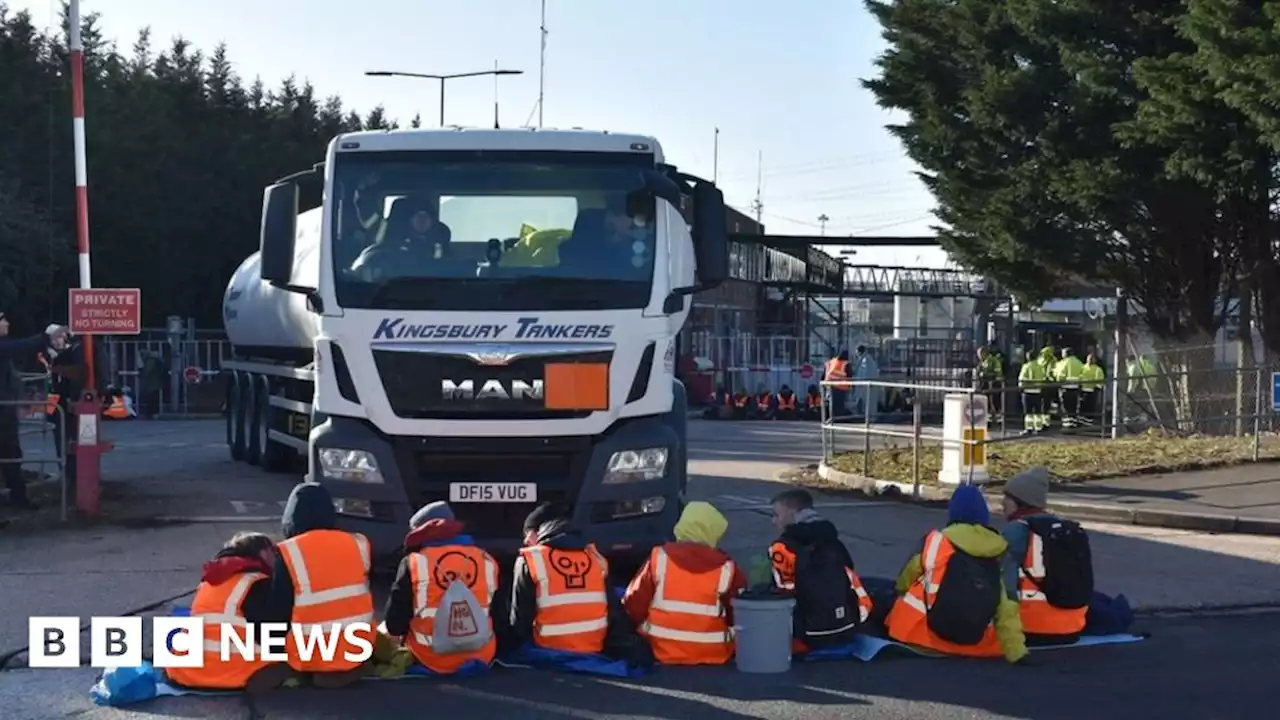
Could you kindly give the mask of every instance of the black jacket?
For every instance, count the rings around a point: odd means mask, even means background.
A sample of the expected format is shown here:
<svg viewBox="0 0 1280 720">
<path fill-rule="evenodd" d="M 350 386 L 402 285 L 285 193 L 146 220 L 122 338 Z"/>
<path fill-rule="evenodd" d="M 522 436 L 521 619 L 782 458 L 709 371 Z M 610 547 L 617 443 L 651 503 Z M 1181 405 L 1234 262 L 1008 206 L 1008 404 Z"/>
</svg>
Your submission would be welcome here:
<svg viewBox="0 0 1280 720">
<path fill-rule="evenodd" d="M 304 483 L 296 486 L 291 493 L 282 516 L 282 533 L 285 538 L 292 538 L 313 530 L 336 529 L 337 516 L 329 493 L 321 485 Z M 295 595 L 295 588 L 282 554 L 278 553 L 272 573 L 267 612 L 269 622 L 286 623 L 291 621 Z"/>
<path fill-rule="evenodd" d="M 856 568 L 847 548 L 839 537 L 839 532 L 832 522 L 814 515 L 806 519 L 786 526 L 776 542 L 781 542 L 794 552 L 799 547 L 808 545 L 813 547 L 826 546 L 838 557 L 843 558 L 846 567 L 852 570 Z"/>
<path fill-rule="evenodd" d="M 516 559 L 510 606 L 509 623 L 502 641 L 503 649 L 517 649 L 532 640 L 534 623 L 537 612 L 537 588 L 522 555 Z M 637 643 L 638 636 L 623 608 L 621 601 L 611 587 L 606 587 L 609 628 L 604 654 L 642 664 L 651 661 L 651 657 L 636 657 L 636 650 L 648 647 L 646 643 Z M 537 544 L 565 550 L 581 550 L 587 548 L 588 543 L 577 530 L 571 528 L 567 521 L 556 521 L 544 525 L 539 532 Z"/>
<path fill-rule="evenodd" d="M 21 399 L 21 382 L 16 368 L 28 360 L 33 360 L 37 354 L 46 349 L 48 345 L 48 337 L 44 333 L 22 339 L 0 338 L 0 401 L 9 401 Z M 10 412 L 16 415 L 16 405 L 0 406 L 0 411 Z"/>
<path fill-rule="evenodd" d="M 445 521 L 408 533 L 404 547 L 405 555 L 401 560 L 385 607 L 384 618 L 387 633 L 393 636 L 402 637 L 408 634 L 415 611 L 415 590 L 410 569 L 411 554 L 425 547 L 458 546 L 474 547 L 474 542 L 470 536 L 462 534 L 463 524 L 456 521 Z M 501 624 L 495 623 L 495 632 Z"/>
</svg>

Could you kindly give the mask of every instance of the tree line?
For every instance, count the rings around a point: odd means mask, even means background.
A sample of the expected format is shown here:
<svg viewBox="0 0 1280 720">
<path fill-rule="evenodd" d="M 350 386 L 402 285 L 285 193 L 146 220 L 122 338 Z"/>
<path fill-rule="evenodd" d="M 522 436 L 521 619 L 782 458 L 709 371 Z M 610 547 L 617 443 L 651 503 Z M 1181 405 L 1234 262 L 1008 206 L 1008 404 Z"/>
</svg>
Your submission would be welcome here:
<svg viewBox="0 0 1280 720">
<path fill-rule="evenodd" d="M 1280 4 L 1243 0 L 1001 0 L 867 0 L 890 48 L 878 58 L 876 77 L 862 81 L 883 107 L 905 112 L 907 120 L 891 127 L 938 201 L 942 246 L 969 267 L 993 278 L 1026 300 L 1044 300 L 1082 283 L 1119 287 L 1140 306 L 1143 318 L 1160 342 L 1185 347 L 1209 345 L 1238 301 L 1244 328 L 1251 313 L 1270 354 L 1280 353 L 1280 246 L 1277 242 L 1280 139 Z"/>
<path fill-rule="evenodd" d="M 157 327 L 171 314 L 195 318 L 200 327 L 221 327 L 221 298 L 232 271 L 256 248 L 263 188 L 278 178 L 322 161 L 327 142 L 339 132 L 396 127 L 379 106 L 364 116 L 344 107 L 340 97 L 319 98 L 312 86 L 289 77 L 272 89 L 261 80 L 237 78 L 223 45 L 206 54 L 179 37 L 157 53 L 149 30 L 143 29 L 126 53 L 102 37 L 97 15 L 87 15 L 83 24 L 89 210 L 94 286 L 142 288 L 144 324 Z M 6 130 L 0 149 L 0 308 L 16 325 L 14 332 L 30 331 L 66 316 L 66 288 L 78 286 L 75 229 L 75 180 L 67 33 L 52 35 L 35 26 L 28 12 L 12 12 L 0 1 L 0 127 Z"/>
</svg>

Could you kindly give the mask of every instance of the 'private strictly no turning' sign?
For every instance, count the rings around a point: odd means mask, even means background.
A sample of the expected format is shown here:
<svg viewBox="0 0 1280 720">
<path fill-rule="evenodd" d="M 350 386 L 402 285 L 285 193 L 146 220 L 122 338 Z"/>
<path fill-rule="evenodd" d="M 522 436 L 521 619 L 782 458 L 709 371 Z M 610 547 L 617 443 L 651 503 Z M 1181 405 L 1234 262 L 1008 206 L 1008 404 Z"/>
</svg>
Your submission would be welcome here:
<svg viewBox="0 0 1280 720">
<path fill-rule="evenodd" d="M 140 289 L 96 289 L 69 289 L 69 329 L 74 334 L 96 335 L 119 334 L 141 334 Z"/>
</svg>

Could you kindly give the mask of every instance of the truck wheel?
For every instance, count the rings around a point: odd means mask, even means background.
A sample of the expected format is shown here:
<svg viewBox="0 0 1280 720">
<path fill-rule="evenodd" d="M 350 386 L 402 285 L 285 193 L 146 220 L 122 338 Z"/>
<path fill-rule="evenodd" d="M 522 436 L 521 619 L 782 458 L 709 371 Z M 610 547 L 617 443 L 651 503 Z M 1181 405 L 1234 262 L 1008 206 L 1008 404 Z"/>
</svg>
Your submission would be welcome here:
<svg viewBox="0 0 1280 720">
<path fill-rule="evenodd" d="M 261 375 L 257 384 L 258 391 L 257 396 L 259 407 L 258 411 L 259 425 L 257 433 L 258 441 L 261 450 L 259 466 L 268 472 L 277 473 L 288 470 L 294 454 L 291 448 L 271 439 L 268 430 L 281 429 L 272 425 L 272 419 L 277 415 L 270 404 L 271 388 L 270 378 Z"/>
<path fill-rule="evenodd" d="M 241 461 L 245 459 L 245 411 L 243 399 L 243 386 L 244 376 L 240 373 L 234 372 L 230 374 L 227 386 L 227 432 L 231 456 L 234 461 Z"/>
</svg>

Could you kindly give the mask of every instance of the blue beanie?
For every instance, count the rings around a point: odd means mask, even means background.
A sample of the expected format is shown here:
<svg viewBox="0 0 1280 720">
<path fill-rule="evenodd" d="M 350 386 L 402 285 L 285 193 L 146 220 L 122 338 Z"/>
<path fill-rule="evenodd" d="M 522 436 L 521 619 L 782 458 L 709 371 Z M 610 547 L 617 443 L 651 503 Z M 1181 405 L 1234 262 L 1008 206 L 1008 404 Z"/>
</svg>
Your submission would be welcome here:
<svg viewBox="0 0 1280 720">
<path fill-rule="evenodd" d="M 990 524 L 990 512 L 985 498 L 981 491 L 975 485 L 961 485 L 956 490 L 950 500 L 948 507 L 948 524 L 959 523 L 985 525 Z"/>
</svg>

